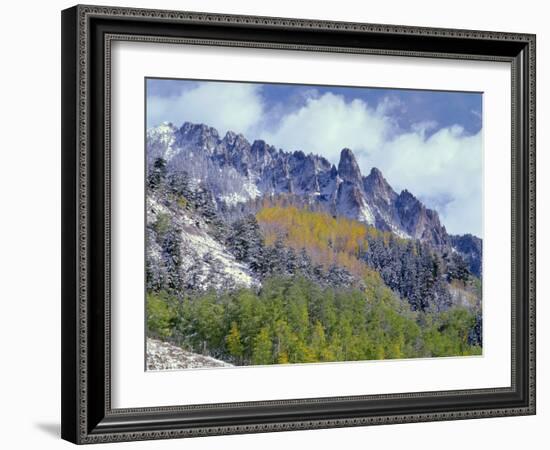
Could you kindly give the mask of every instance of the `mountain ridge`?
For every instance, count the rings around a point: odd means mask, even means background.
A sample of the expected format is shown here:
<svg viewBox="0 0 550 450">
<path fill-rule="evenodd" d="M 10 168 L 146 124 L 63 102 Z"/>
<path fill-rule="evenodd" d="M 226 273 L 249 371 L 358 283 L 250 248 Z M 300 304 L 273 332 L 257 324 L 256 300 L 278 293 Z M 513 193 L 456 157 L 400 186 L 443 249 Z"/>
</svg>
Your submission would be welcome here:
<svg viewBox="0 0 550 450">
<path fill-rule="evenodd" d="M 147 131 L 147 150 L 148 167 L 152 167 L 156 158 L 166 159 L 168 171 L 188 171 L 192 178 L 209 185 L 218 202 L 230 206 L 267 195 L 292 194 L 302 196 L 334 215 L 340 215 L 366 223 L 384 231 L 389 231 L 402 238 L 412 238 L 427 242 L 437 247 L 450 246 L 458 239 L 451 239 L 435 210 L 428 208 L 410 192 L 405 189 L 398 193 L 392 188 L 378 168 L 372 167 L 368 176 L 363 176 L 354 154 L 350 148 L 342 148 L 338 165 L 331 164 L 325 157 L 313 153 L 305 154 L 302 150 L 283 151 L 258 138 L 251 143 L 241 134 L 229 131 L 222 137 L 216 129 L 207 125 L 185 122 L 179 128 L 170 123 L 164 123 Z"/>
</svg>

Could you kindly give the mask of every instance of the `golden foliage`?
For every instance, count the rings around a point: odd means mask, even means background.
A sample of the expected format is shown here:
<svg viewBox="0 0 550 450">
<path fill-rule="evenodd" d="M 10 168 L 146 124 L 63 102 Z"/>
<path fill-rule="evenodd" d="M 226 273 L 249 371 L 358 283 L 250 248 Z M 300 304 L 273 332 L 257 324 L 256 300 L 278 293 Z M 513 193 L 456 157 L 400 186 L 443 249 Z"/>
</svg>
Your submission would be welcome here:
<svg viewBox="0 0 550 450">
<path fill-rule="evenodd" d="M 257 212 L 256 217 L 263 231 L 266 245 L 273 245 L 278 237 L 282 238 L 286 246 L 290 247 L 297 251 L 304 249 L 315 263 L 322 265 L 325 269 L 335 264 L 344 267 L 353 274 L 362 278 L 376 276 L 374 271 L 361 260 L 361 256 L 368 248 L 367 237 L 387 234 L 354 220 L 342 217 L 334 217 L 324 212 L 314 211 L 307 208 L 301 208 L 275 201 L 270 204 L 264 203 L 264 207 Z"/>
</svg>

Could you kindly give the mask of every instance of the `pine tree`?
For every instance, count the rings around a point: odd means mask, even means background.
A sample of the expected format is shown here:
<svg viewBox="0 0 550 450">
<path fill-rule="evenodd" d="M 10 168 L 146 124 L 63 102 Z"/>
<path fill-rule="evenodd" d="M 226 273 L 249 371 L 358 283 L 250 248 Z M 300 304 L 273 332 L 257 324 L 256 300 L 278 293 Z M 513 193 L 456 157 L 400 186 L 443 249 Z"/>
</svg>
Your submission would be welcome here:
<svg viewBox="0 0 550 450">
<path fill-rule="evenodd" d="M 234 320 L 231 325 L 230 331 L 226 339 L 227 346 L 229 353 L 235 360 L 239 365 L 242 361 L 244 347 L 241 341 L 241 335 L 237 324 Z"/>
<path fill-rule="evenodd" d="M 166 177 L 167 170 L 166 165 L 166 161 L 162 158 L 157 158 L 154 162 L 148 178 L 148 184 L 151 189 L 155 189 L 159 187 L 164 181 Z"/>
<path fill-rule="evenodd" d="M 293 274 L 292 275 L 297 273 L 298 266 L 298 262 L 296 254 L 293 248 L 287 248 L 286 255 L 286 269 L 285 267 L 286 273 L 291 274 Z"/>
<path fill-rule="evenodd" d="M 230 250 L 238 260 L 247 263 L 253 272 L 262 275 L 265 271 L 265 250 L 263 242 L 263 237 L 256 219 L 254 215 L 249 215 L 233 223 L 229 235 L 226 239 L 226 243 Z"/>
<path fill-rule="evenodd" d="M 284 318 L 280 318 L 273 324 L 273 351 L 274 355 L 278 361 L 284 361 L 281 363 L 288 363 L 291 357 L 290 352 L 291 354 L 292 334 L 289 323 Z"/>
<path fill-rule="evenodd" d="M 270 257 L 268 263 L 269 268 L 269 272 L 273 274 L 287 274 L 287 254 L 286 250 L 282 236 L 278 236 L 273 247 L 271 247 L 269 253 Z"/>
<path fill-rule="evenodd" d="M 464 282 L 465 283 L 469 280 L 470 276 L 470 272 L 468 266 L 468 265 L 461 255 L 455 254 L 453 259 L 455 263 L 457 279 Z"/>
<path fill-rule="evenodd" d="M 296 258 L 296 272 L 304 277 L 309 280 L 313 280 L 314 278 L 312 263 L 309 257 L 305 248 L 301 248 L 299 255 Z"/>
<path fill-rule="evenodd" d="M 193 201 L 193 191 L 191 188 L 191 184 L 189 174 L 185 171 L 176 171 L 178 172 L 171 173 L 168 178 L 168 183 L 172 192 L 184 197 L 189 201 Z"/>
<path fill-rule="evenodd" d="M 311 338 L 311 347 L 314 354 L 316 358 L 316 360 L 321 361 L 325 359 L 326 344 L 326 340 L 325 331 L 321 323 L 317 321 L 314 326 Z"/>
<path fill-rule="evenodd" d="M 254 343 L 252 355 L 252 363 L 256 365 L 264 365 L 273 363 L 272 352 L 272 344 L 268 327 L 263 327 L 255 338 Z"/>
<path fill-rule="evenodd" d="M 200 184 L 194 192 L 193 194 L 193 198 L 196 210 L 198 211 L 205 220 L 206 223 L 218 224 L 221 222 L 218 216 L 217 211 L 217 207 L 216 202 L 213 195 L 211 191 L 206 188 L 203 184 Z"/>
<path fill-rule="evenodd" d="M 146 229 L 147 242 L 145 259 L 146 275 L 146 287 L 148 292 L 153 291 L 158 291 L 165 287 L 164 285 L 166 277 L 166 270 L 163 259 L 156 257 L 155 250 L 160 247 L 157 241 L 156 233 L 151 226 L 148 225 Z"/>
<path fill-rule="evenodd" d="M 162 242 L 162 257 L 165 262 L 167 273 L 166 285 L 168 289 L 177 292 L 181 290 L 182 286 L 182 279 L 180 273 L 181 259 L 181 230 L 172 224 L 165 232 Z"/>
<path fill-rule="evenodd" d="M 344 268 L 340 266 L 336 265 L 332 265 L 329 270 L 326 277 L 327 284 L 332 286 L 347 287 L 351 287 L 354 281 L 353 276 Z"/>
</svg>

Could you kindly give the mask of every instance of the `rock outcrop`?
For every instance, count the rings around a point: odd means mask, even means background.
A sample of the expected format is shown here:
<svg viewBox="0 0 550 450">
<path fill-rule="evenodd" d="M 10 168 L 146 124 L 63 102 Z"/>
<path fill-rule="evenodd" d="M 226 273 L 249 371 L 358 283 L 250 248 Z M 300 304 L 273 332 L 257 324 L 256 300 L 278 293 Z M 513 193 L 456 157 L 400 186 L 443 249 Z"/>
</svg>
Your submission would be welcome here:
<svg viewBox="0 0 550 450">
<path fill-rule="evenodd" d="M 155 339 L 147 338 L 146 346 L 146 366 L 148 371 L 167 370 L 175 370 L 199 368 L 208 368 L 231 367 L 233 365 L 211 357 L 186 351 L 175 345 Z"/>
</svg>

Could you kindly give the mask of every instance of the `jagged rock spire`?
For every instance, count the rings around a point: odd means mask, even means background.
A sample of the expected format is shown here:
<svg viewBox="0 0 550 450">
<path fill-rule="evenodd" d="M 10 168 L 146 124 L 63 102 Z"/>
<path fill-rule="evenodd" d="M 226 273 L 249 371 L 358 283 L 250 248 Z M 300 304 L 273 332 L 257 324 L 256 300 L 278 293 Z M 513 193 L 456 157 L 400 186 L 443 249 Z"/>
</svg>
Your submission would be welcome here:
<svg viewBox="0 0 550 450">
<path fill-rule="evenodd" d="M 340 160 L 338 166 L 338 173 L 341 179 L 348 182 L 355 184 L 361 184 L 361 172 L 359 166 L 353 153 L 349 148 L 345 148 L 341 150 Z"/>
</svg>

